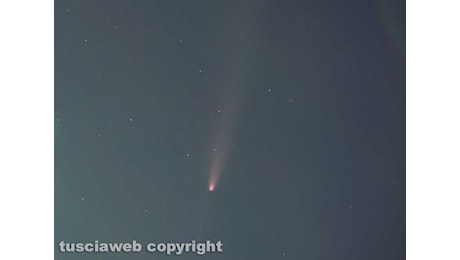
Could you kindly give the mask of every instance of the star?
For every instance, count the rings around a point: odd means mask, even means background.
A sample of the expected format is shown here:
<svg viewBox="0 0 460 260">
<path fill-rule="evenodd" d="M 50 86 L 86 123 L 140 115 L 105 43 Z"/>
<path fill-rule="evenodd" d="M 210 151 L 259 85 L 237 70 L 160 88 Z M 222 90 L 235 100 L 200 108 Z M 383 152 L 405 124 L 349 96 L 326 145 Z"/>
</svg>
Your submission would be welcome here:
<svg viewBox="0 0 460 260">
<path fill-rule="evenodd" d="M 272 93 L 272 89 L 271 89 L 266 90 L 270 93 L 271 91 Z"/>
</svg>

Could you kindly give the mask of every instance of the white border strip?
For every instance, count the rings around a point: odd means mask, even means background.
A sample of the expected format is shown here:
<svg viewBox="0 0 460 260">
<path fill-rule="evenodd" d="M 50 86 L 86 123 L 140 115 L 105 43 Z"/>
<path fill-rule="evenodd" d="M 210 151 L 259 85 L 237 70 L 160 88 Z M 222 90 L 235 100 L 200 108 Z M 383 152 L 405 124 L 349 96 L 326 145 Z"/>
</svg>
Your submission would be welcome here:
<svg viewBox="0 0 460 260">
<path fill-rule="evenodd" d="M 0 69 L 0 203 L 1 207 L 0 222 L 1 238 L 0 259 L 54 259 L 53 222 L 53 140 L 54 136 L 53 115 L 53 80 L 54 17 L 52 1 L 1 1 L 0 6 Z"/>
<path fill-rule="evenodd" d="M 407 146 L 407 259 L 460 259 L 459 241 L 460 225 L 460 170 L 459 166 L 460 156 L 460 99 L 459 94 L 460 56 L 459 13 L 459 3 L 455 1 L 413 1 L 408 1 L 407 10 Z"/>
</svg>

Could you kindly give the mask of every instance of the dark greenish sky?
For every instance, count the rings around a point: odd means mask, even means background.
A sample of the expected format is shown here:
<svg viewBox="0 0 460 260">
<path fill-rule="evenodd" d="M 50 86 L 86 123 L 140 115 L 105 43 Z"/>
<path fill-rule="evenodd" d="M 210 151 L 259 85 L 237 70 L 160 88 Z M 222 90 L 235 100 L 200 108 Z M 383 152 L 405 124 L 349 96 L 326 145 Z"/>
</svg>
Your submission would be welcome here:
<svg viewBox="0 0 460 260">
<path fill-rule="evenodd" d="M 214 0 L 140 1 L 64 1 L 55 1 L 55 235 L 56 259 L 264 259 L 405 259 L 405 1 L 218 1 Z M 142 243 L 159 242 L 222 241 L 224 252 L 197 256 L 189 252 L 178 257 L 147 253 L 133 254 L 59 253 L 57 243 L 62 240 L 72 242 L 120 242 L 134 239 Z"/>
</svg>

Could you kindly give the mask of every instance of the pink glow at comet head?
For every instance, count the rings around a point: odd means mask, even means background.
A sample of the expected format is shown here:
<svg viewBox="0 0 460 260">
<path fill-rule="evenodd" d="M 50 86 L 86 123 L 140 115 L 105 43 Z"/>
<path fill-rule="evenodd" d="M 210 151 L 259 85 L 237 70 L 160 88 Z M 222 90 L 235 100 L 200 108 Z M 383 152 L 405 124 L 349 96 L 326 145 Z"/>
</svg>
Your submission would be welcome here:
<svg viewBox="0 0 460 260">
<path fill-rule="evenodd" d="M 214 190 L 214 186 L 212 183 L 209 187 L 209 191 L 213 191 Z"/>
</svg>

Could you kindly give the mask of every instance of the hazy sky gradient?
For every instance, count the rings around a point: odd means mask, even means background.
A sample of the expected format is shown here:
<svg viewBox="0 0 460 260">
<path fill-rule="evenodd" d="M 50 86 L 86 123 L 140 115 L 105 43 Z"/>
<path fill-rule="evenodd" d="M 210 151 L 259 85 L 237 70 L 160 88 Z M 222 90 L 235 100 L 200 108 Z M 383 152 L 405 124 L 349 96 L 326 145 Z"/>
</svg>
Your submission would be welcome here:
<svg viewBox="0 0 460 260">
<path fill-rule="evenodd" d="M 74 242 L 98 241 L 181 242 L 211 240 L 223 242 L 224 253 L 199 256 L 187 254 L 178 258 L 187 259 L 405 259 L 405 1 L 399 1 L 150 1 L 85 1 L 55 1 L 55 225 L 56 259 L 170 259 L 174 257 L 157 254 L 63 254 L 57 252 L 57 243 L 62 240 Z M 212 164 L 219 164 L 216 189 L 212 192 L 208 191 Z"/>
</svg>

